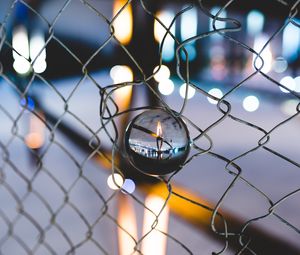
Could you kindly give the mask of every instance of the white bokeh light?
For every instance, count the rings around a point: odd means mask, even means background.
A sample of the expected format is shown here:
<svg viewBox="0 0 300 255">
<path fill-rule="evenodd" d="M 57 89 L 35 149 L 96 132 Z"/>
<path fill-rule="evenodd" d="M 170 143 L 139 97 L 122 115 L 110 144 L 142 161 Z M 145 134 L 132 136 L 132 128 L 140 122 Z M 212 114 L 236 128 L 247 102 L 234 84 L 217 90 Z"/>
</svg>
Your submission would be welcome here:
<svg viewBox="0 0 300 255">
<path fill-rule="evenodd" d="M 265 19 L 264 14 L 257 10 L 251 10 L 247 16 L 247 29 L 248 33 L 252 36 L 254 36 L 260 33 L 263 29 Z"/>
<path fill-rule="evenodd" d="M 159 68 L 159 66 L 156 66 L 154 69 L 153 73 L 157 72 L 155 75 L 154 74 L 154 79 L 158 82 L 160 82 L 166 80 L 170 78 L 170 71 L 168 67 L 164 65 L 162 65 L 161 64 L 160 69 Z M 159 69 L 158 73 L 157 71 Z"/>
<path fill-rule="evenodd" d="M 216 88 L 212 88 L 214 89 L 211 89 L 208 93 L 215 97 L 219 98 L 219 99 L 223 97 L 223 93 L 220 89 Z M 218 101 L 213 99 L 209 97 L 207 97 L 207 100 L 212 104 L 217 104 L 218 102 Z"/>
<path fill-rule="evenodd" d="M 164 95 L 169 95 L 173 93 L 174 89 L 174 84 L 172 80 L 169 79 L 161 81 L 158 85 L 159 92 Z"/>
<path fill-rule="evenodd" d="M 187 87 L 186 83 L 185 83 L 181 85 L 179 91 L 181 97 L 184 98 L 185 98 L 186 89 Z M 187 98 L 187 99 L 191 99 L 195 94 L 195 89 L 189 85 L 188 89 Z"/>
<path fill-rule="evenodd" d="M 280 84 L 284 85 L 286 87 L 291 90 L 295 90 L 296 86 L 296 81 L 290 76 L 286 76 L 284 77 L 280 80 Z M 281 91 L 285 93 L 289 93 L 289 91 L 281 87 L 279 87 Z"/>
<path fill-rule="evenodd" d="M 13 65 L 14 70 L 18 73 L 24 75 L 22 74 L 27 74 L 30 70 L 31 66 L 30 62 L 21 56 L 19 57 L 17 57 L 14 62 Z"/>
<path fill-rule="evenodd" d="M 253 112 L 257 110 L 259 106 L 259 101 L 257 97 L 252 95 L 251 96 L 247 96 L 243 101 L 243 106 L 245 110 L 249 112 Z"/>
<path fill-rule="evenodd" d="M 112 67 L 110 71 L 110 77 L 113 79 L 114 83 L 120 83 L 129 82 L 133 81 L 133 73 L 130 67 L 123 65 L 117 65 L 113 67 Z"/>
<path fill-rule="evenodd" d="M 47 62 L 45 60 L 41 60 L 37 59 L 33 64 L 33 68 L 36 73 L 40 73 L 39 74 L 44 72 L 47 68 Z"/>
<path fill-rule="evenodd" d="M 30 62 L 26 59 L 29 59 L 29 45 L 28 34 L 26 28 L 23 26 L 18 26 L 13 30 L 12 41 L 12 45 L 14 50 L 13 52 L 13 56 L 14 60 L 13 67 L 17 73 L 21 74 L 25 74 L 29 72 L 31 67 L 31 66 Z"/>
<path fill-rule="evenodd" d="M 270 44 L 265 45 L 268 40 L 269 39 L 268 36 L 267 36 L 263 34 L 259 34 L 254 40 L 254 47 L 253 47 L 256 52 L 259 53 L 262 49 L 265 46 L 265 47 L 258 58 L 256 54 L 253 54 L 253 64 L 256 68 L 261 70 L 262 72 L 267 73 L 272 69 L 272 59 L 273 59 L 271 50 L 270 45 Z"/>
<path fill-rule="evenodd" d="M 285 27 L 282 34 L 282 55 L 289 60 L 294 60 L 297 58 L 299 47 L 300 36 L 300 32 L 298 27 L 291 23 L 290 23 L 285 26 Z"/>
<path fill-rule="evenodd" d="M 294 78 L 295 84 L 295 90 L 296 92 L 300 92 L 300 76 L 298 76 Z"/>
<path fill-rule="evenodd" d="M 43 73 L 46 69 L 47 68 L 46 57 L 45 40 L 44 35 L 40 33 L 37 33 L 33 35 L 30 40 L 30 57 L 33 62 L 33 68 L 36 73 Z"/>
<path fill-rule="evenodd" d="M 194 36 L 196 36 L 197 32 L 198 18 L 198 13 L 196 8 L 193 8 L 188 11 L 183 13 L 181 16 L 181 20 L 180 29 L 181 37 L 182 41 L 186 40 Z"/>
<path fill-rule="evenodd" d="M 272 68 L 276 73 L 282 73 L 287 70 L 288 65 L 287 61 L 282 57 L 277 57 L 274 61 Z"/>
<path fill-rule="evenodd" d="M 226 22 L 217 20 L 216 19 L 215 24 L 216 29 L 222 29 L 226 27 Z M 218 11 L 219 12 L 221 8 L 220 6 L 216 6 L 212 8 L 210 12 L 211 12 L 212 15 L 217 15 Z M 219 13 L 218 17 L 221 18 L 225 18 L 227 17 L 227 13 L 225 9 L 224 9 Z M 210 30 L 213 30 L 213 18 L 210 18 L 210 22 L 209 27 Z"/>
<path fill-rule="evenodd" d="M 108 185 L 110 189 L 115 190 L 117 190 L 121 188 L 124 182 L 124 181 L 123 177 L 119 174 L 115 173 L 114 176 L 112 175 L 109 176 L 107 180 L 107 185 Z"/>
<path fill-rule="evenodd" d="M 168 62 L 172 60 L 173 59 L 175 55 L 175 50 L 174 52 L 175 46 L 175 42 L 173 38 L 168 33 L 164 41 L 162 52 L 162 58 L 163 60 Z M 169 9 L 170 10 L 162 10 L 157 13 L 156 14 L 156 18 L 158 18 L 166 27 L 170 26 L 175 15 L 175 13 Z M 156 20 L 154 22 L 154 36 L 156 41 L 160 44 L 161 44 L 163 39 L 166 34 L 167 30 Z M 171 28 L 170 29 L 170 33 L 174 34 L 175 36 L 176 27 L 176 23 L 173 23 Z"/>
</svg>

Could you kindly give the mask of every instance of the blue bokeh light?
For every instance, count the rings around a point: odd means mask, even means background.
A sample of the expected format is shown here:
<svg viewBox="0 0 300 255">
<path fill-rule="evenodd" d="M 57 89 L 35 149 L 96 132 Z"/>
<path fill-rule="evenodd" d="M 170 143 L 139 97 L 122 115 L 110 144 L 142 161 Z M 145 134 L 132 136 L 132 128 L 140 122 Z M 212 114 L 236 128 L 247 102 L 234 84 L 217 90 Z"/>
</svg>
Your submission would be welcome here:
<svg viewBox="0 0 300 255">
<path fill-rule="evenodd" d="M 20 101 L 20 105 L 24 108 L 28 109 L 30 111 L 34 111 L 35 105 L 34 101 L 31 97 L 27 96 L 29 97 L 23 97 Z"/>
<path fill-rule="evenodd" d="M 131 194 L 132 193 L 136 190 L 135 189 L 136 186 L 133 180 L 129 179 L 125 179 L 125 180 L 122 186 L 122 192 L 126 194 L 127 193 Z"/>
</svg>

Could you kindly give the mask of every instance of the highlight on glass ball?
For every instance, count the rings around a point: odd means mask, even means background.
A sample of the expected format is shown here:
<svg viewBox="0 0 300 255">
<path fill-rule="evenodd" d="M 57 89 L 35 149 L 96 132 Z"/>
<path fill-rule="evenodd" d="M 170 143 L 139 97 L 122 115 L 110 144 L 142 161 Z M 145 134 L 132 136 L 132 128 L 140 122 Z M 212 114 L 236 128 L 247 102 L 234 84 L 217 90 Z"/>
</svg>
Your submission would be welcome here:
<svg viewBox="0 0 300 255">
<path fill-rule="evenodd" d="M 165 175 L 175 171 L 179 170 L 187 158 L 190 150 L 190 140 L 188 130 L 183 120 L 179 117 L 175 117 L 171 114 L 161 109 L 157 109 L 153 110 L 148 110 L 135 117 L 127 127 L 125 137 L 125 146 L 130 162 L 139 170 L 145 174 L 156 176 Z"/>
</svg>

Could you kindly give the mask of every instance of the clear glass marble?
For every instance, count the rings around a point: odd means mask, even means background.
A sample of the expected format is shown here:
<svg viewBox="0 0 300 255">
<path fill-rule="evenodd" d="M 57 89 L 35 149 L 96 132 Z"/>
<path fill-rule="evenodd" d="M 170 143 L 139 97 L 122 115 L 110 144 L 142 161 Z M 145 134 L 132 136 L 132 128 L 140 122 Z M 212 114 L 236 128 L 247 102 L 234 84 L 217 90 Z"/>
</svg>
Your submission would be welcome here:
<svg viewBox="0 0 300 255">
<path fill-rule="evenodd" d="M 135 117 L 127 127 L 125 137 L 125 146 L 128 157 L 131 162 L 137 169 L 146 174 L 158 176 L 167 174 L 178 170 L 185 161 L 189 153 L 190 147 L 190 140 L 188 130 L 185 124 L 181 118 L 175 117 L 171 114 L 161 109 L 156 109 L 154 110 L 148 110 Z"/>
</svg>

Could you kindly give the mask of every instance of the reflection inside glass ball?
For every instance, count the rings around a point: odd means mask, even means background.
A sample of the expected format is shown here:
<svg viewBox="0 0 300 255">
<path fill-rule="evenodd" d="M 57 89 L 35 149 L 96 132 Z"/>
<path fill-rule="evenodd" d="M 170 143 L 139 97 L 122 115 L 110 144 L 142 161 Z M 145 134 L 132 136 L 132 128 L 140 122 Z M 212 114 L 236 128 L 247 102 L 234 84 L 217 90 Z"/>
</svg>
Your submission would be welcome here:
<svg viewBox="0 0 300 255">
<path fill-rule="evenodd" d="M 129 159 L 134 166 L 145 174 L 154 175 L 164 175 L 170 173 L 179 169 L 186 159 L 188 155 L 190 142 L 188 131 L 186 126 L 182 119 L 171 114 L 163 110 L 158 109 L 154 110 L 148 110 L 135 117 L 131 122 L 127 128 L 125 138 L 125 146 Z"/>
</svg>

